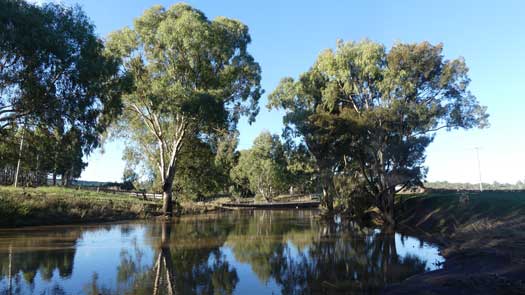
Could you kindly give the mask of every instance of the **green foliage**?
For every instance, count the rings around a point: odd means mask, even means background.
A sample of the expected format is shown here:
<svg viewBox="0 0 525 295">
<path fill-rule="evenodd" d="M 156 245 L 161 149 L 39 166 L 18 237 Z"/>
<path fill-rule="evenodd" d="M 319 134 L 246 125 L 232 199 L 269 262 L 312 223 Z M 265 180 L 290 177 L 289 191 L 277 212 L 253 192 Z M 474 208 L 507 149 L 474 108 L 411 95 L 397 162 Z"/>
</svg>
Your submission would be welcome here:
<svg viewBox="0 0 525 295">
<path fill-rule="evenodd" d="M 216 150 L 214 162 L 216 168 L 218 172 L 219 177 L 218 182 L 222 188 L 222 192 L 228 192 L 231 187 L 235 185 L 230 177 L 230 173 L 234 166 L 237 164 L 240 153 L 236 150 L 238 146 L 239 138 L 239 134 L 238 130 L 233 132 L 228 132 L 219 136 L 216 141 Z"/>
<path fill-rule="evenodd" d="M 283 146 L 284 152 L 286 158 L 287 182 L 293 189 L 289 192 L 293 194 L 300 193 L 309 193 L 316 190 L 316 182 L 317 178 L 315 166 L 315 159 L 309 152 L 307 148 L 303 143 L 295 144 L 292 140 L 288 140 Z"/>
<path fill-rule="evenodd" d="M 222 186 L 221 181 L 224 177 L 214 163 L 215 157 L 213 150 L 209 143 L 206 143 L 196 138 L 190 138 L 181 150 L 180 157 L 177 164 L 177 173 L 175 177 L 174 185 L 175 191 L 194 200 L 200 199 L 216 195 L 220 192 Z"/>
<path fill-rule="evenodd" d="M 278 137 L 267 132 L 263 132 L 255 139 L 252 148 L 241 152 L 238 163 L 231 171 L 231 176 L 235 182 L 241 185 L 247 181 L 250 189 L 253 192 L 269 201 L 274 197 L 285 190 L 287 186 L 287 181 L 288 177 L 286 167 L 287 165 L 283 147 Z"/>
<path fill-rule="evenodd" d="M 393 196 L 398 187 L 419 184 L 426 174 L 426 169 L 423 165 L 425 149 L 432 142 L 436 131 L 488 126 L 486 108 L 479 105 L 476 99 L 468 90 L 469 79 L 467 74 L 468 70 L 463 59 L 445 60 L 442 54 L 442 45 L 432 45 L 426 42 L 415 44 L 396 43 L 389 51 L 379 44 L 367 40 L 360 42 L 338 42 L 336 50 L 327 50 L 320 54 L 313 66 L 296 81 L 291 78 L 284 78 L 269 98 L 269 107 L 285 109 L 284 121 L 288 129 L 285 135 L 301 137 L 314 157 L 323 183 L 325 206 L 331 209 L 333 190 L 333 175 L 344 175 L 360 183 L 357 187 L 371 197 L 384 214 L 387 222 L 393 223 Z"/>
<path fill-rule="evenodd" d="M 137 173 L 132 169 L 131 170 L 129 166 L 124 169 L 121 188 L 125 190 L 132 190 L 136 188 L 136 185 L 139 180 L 139 177 Z"/>
<path fill-rule="evenodd" d="M 120 112 L 121 106 L 119 97 L 124 85 L 120 75 L 118 59 L 105 55 L 103 42 L 95 35 L 94 27 L 79 7 L 71 8 L 54 4 L 35 5 L 19 0 L 0 1 L 0 81 L 0 131 L 2 135 L 0 145 L 8 145 L 6 153 L 18 155 L 21 138 L 25 138 L 26 144 L 22 152 L 22 161 L 25 172 L 44 174 L 48 173 L 61 174 L 66 181 L 79 176 L 85 164 L 81 159 L 100 144 L 100 136 L 111 122 Z M 6 171 L 13 169 L 13 155 L 0 164 Z M 18 144 L 11 144 L 15 137 Z"/>
<path fill-rule="evenodd" d="M 15 123 L 15 129 L 6 130 L 5 135 L 0 142 L 0 149 L 2 152 L 0 156 L 0 184 L 13 184 L 18 160 L 20 156 L 20 164 L 19 183 L 25 185 L 43 185 L 47 184 L 47 177 L 49 173 L 61 175 L 65 185 L 69 183 L 71 179 L 79 177 L 82 170 L 87 165 L 83 160 L 84 153 L 82 149 L 82 135 L 77 128 L 71 128 L 66 134 L 60 135 L 44 126 L 17 126 Z"/>
<path fill-rule="evenodd" d="M 75 127 L 79 129 L 85 142 L 83 148 L 88 149 L 97 144 L 97 136 L 119 111 L 120 80 L 118 74 L 118 60 L 105 55 L 103 42 L 95 35 L 93 26 L 79 7 L 70 8 L 54 4 L 47 4 L 40 6 L 17 0 L 9 0 L 0 2 L 0 21 L 1 25 L 0 38 L 3 41 L 0 46 L 0 92 L 0 130 L 20 120 L 34 125 L 39 124 L 61 128 L 66 132 L 69 128 Z"/>
<path fill-rule="evenodd" d="M 174 183 L 173 188 L 175 192 L 188 199 L 194 200 L 211 197 L 227 193 L 233 184 L 230 178 L 230 171 L 233 165 L 237 163 L 238 152 L 235 151 L 238 140 L 238 132 L 224 134 L 205 140 L 201 138 L 193 137 L 187 137 L 187 143 L 181 149 L 177 161 L 177 172 L 174 178 Z M 134 182 L 135 187 L 151 191 L 162 191 L 162 181 L 159 174 L 155 171 L 154 163 L 150 162 L 147 158 L 132 149 L 126 149 L 123 158 L 127 164 L 125 173 L 133 173 L 137 177 Z M 143 177 L 139 176 L 141 173 Z"/>
<path fill-rule="evenodd" d="M 171 193 L 177 165 L 182 147 L 190 142 L 194 138 L 206 138 L 221 130 L 233 129 L 241 115 L 249 115 L 252 122 L 258 110 L 257 102 L 262 92 L 260 86 L 260 68 L 246 49 L 250 39 L 247 26 L 238 21 L 220 17 L 211 21 L 207 19 L 203 13 L 186 4 L 177 4 L 167 9 L 160 6 L 154 6 L 135 20 L 133 29 L 127 28 L 110 34 L 107 44 L 108 51 L 122 60 L 126 74 L 133 82 L 132 90 L 123 96 L 124 108 L 124 115 L 117 129 L 129 141 L 128 148 L 136 150 L 135 154 L 143 154 L 149 166 L 157 171 L 167 198 L 165 204 L 167 212 L 171 211 Z"/>
</svg>

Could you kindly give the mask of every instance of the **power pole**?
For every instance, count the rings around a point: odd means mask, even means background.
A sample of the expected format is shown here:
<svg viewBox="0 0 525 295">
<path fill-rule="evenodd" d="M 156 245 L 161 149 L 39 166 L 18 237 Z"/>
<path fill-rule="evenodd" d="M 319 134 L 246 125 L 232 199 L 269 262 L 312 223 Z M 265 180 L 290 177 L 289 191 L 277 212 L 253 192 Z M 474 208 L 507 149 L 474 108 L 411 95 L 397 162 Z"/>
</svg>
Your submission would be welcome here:
<svg viewBox="0 0 525 295">
<path fill-rule="evenodd" d="M 479 188 L 481 193 L 483 190 L 482 184 L 481 169 L 480 163 L 479 150 L 480 149 L 479 147 L 475 147 L 477 159 L 478 165 L 479 182 Z"/>
</svg>

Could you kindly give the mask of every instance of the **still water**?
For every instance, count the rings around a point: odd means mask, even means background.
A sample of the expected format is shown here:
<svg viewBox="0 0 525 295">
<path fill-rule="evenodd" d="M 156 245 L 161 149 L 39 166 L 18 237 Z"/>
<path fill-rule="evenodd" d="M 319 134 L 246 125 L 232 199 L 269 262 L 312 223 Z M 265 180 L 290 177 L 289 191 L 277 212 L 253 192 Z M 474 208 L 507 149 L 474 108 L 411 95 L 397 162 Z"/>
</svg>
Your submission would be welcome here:
<svg viewBox="0 0 525 295">
<path fill-rule="evenodd" d="M 386 284 L 400 281 L 412 275 L 434 269 L 443 261 L 436 247 L 414 238 L 400 234 L 388 234 L 339 221 L 329 222 L 318 220 L 316 211 L 239 211 L 180 218 L 169 223 L 157 221 L 143 221 L 93 225 L 40 227 L 0 230 L 0 294 L 251 294 L 303 294 L 376 293 Z"/>
</svg>

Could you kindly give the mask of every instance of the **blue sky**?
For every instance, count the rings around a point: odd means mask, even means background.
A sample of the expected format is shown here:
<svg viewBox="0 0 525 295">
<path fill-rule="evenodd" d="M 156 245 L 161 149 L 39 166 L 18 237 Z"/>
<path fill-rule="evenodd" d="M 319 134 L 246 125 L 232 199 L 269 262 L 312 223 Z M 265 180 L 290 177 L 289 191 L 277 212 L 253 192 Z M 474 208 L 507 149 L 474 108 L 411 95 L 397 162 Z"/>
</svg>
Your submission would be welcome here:
<svg viewBox="0 0 525 295">
<path fill-rule="evenodd" d="M 222 16 L 238 19 L 249 26 L 252 39 L 250 50 L 262 68 L 262 85 L 268 95 L 283 76 L 296 77 L 311 66 L 319 52 L 325 48 L 334 47 L 337 39 L 356 40 L 367 38 L 389 46 L 396 42 L 418 42 L 426 40 L 432 43 L 443 42 L 445 58 L 464 57 L 470 69 L 471 90 L 483 105 L 488 106 L 491 125 L 490 129 L 446 132 L 440 132 L 428 150 L 426 164 L 429 168 L 428 181 L 445 180 L 457 182 L 478 182 L 476 157 L 474 147 L 480 146 L 481 170 L 483 181 L 514 182 L 525 179 L 525 133 L 522 129 L 525 124 L 525 99 L 522 88 L 525 84 L 525 16 L 525 1 L 514 0 L 486 1 L 463 0 L 435 1 L 406 0 L 402 1 L 376 0 L 346 1 L 327 0 L 323 1 L 280 1 L 203 0 L 186 2 L 201 10 L 210 18 Z M 97 27 L 97 31 L 103 38 L 110 32 L 132 24 L 132 20 L 154 4 L 169 6 L 177 2 L 168 1 L 90 0 L 78 1 L 66 0 L 65 4 L 79 3 Z M 87 180 L 111 181 L 120 180 L 124 164 L 121 159 L 123 146 L 121 142 L 110 142 L 104 147 L 105 153 L 96 152 L 89 157 L 89 165 L 80 178 Z M 261 112 L 255 124 L 250 126 L 243 121 L 240 125 L 240 149 L 249 148 L 254 138 L 263 130 L 280 134 L 282 129 L 282 113 L 266 110 L 266 94 L 261 101 Z"/>
</svg>

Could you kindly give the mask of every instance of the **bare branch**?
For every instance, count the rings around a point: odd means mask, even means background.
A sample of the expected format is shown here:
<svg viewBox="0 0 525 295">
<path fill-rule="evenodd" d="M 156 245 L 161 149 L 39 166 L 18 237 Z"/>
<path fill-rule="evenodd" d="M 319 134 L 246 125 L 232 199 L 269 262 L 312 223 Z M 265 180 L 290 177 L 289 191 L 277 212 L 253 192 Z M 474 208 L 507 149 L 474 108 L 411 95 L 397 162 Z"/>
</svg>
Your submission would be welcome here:
<svg viewBox="0 0 525 295">
<path fill-rule="evenodd" d="M 416 136 L 425 134 L 431 132 L 435 132 L 445 128 L 451 128 L 455 126 L 451 125 L 448 125 L 443 125 L 442 126 L 427 130 L 421 132 L 417 132 L 412 136 Z"/>
<path fill-rule="evenodd" d="M 145 115 L 136 104 L 133 103 L 130 105 L 132 110 L 136 112 L 143 120 L 146 125 L 150 130 L 156 138 L 160 140 L 160 136 L 154 125 L 154 124 L 151 118 Z"/>
</svg>

